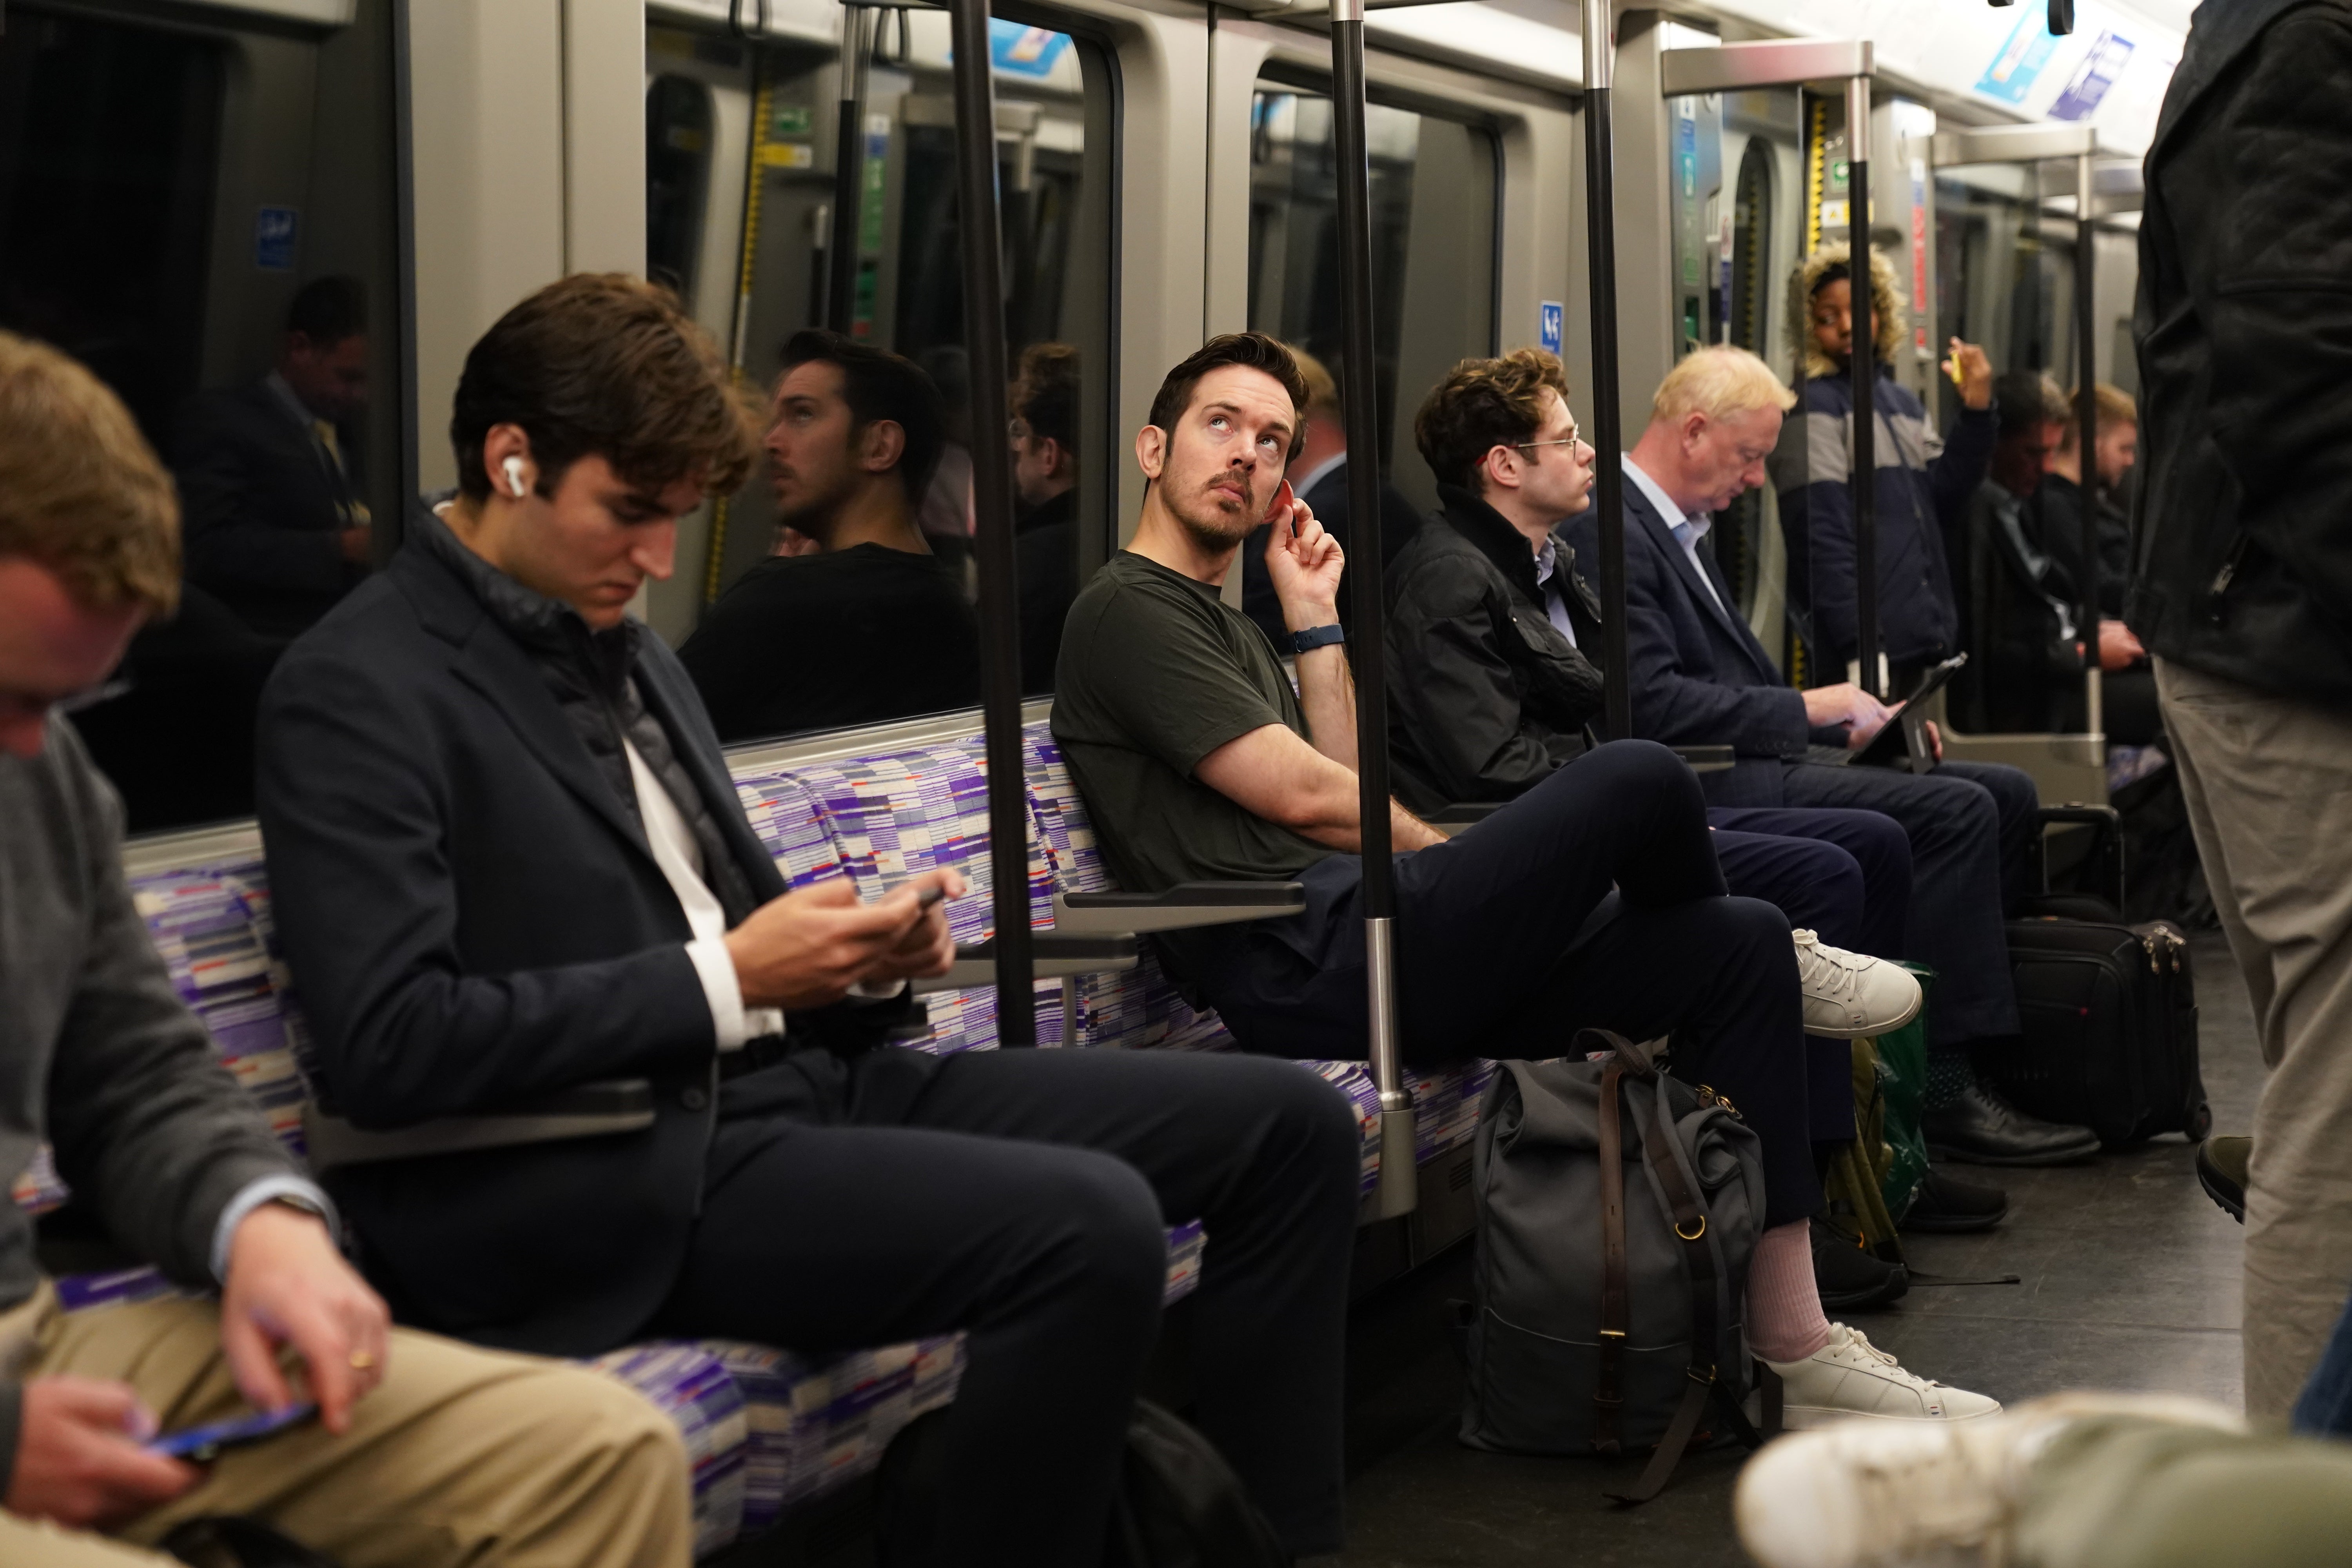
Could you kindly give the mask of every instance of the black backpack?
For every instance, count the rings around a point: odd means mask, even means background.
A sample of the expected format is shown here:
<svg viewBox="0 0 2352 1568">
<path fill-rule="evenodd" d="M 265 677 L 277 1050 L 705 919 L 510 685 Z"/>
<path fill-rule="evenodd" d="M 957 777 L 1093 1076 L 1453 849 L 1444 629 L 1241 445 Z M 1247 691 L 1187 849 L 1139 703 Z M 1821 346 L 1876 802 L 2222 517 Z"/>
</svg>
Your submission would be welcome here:
<svg viewBox="0 0 2352 1568">
<path fill-rule="evenodd" d="M 1118 1489 L 1107 1533 L 1103 1568 L 1289 1568 L 1293 1557 L 1250 1500 L 1229 1465 L 1203 1436 L 1161 1406 L 1139 1399 L 1128 1430 Z M 940 1519 L 938 1505 L 945 1449 L 940 1439 L 946 1409 L 922 1415 L 898 1435 L 886 1450 L 877 1477 L 877 1561 L 880 1568 L 910 1568 L 936 1561 L 934 1543 L 956 1523 Z"/>
<path fill-rule="evenodd" d="M 1487 1094 L 1475 1147 L 1475 1300 L 1465 1342 L 1470 1372 L 1460 1439 L 1471 1447 L 1514 1453 L 1613 1455 L 1655 1448 L 1646 1471 L 1618 1500 L 1639 1503 L 1657 1494 L 1706 1420 L 1752 1446 L 1760 1441 L 1740 1406 L 1751 1383 L 1742 1321 L 1746 1274 L 1764 1216 L 1764 1184 L 1757 1136 L 1720 1096 L 1654 1068 L 1648 1047 L 1595 1028 L 1575 1037 L 1575 1055 L 1550 1062 L 1504 1061 Z M 1768 1372 L 1761 1400 L 1768 1429 L 1778 1428 L 1778 1390 Z"/>
</svg>

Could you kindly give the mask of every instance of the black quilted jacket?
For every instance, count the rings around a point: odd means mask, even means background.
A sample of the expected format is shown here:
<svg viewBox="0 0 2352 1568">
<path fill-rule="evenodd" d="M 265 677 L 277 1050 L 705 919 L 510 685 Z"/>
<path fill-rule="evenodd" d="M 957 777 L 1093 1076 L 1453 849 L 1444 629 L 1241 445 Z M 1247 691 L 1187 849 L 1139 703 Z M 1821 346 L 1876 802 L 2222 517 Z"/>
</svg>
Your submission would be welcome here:
<svg viewBox="0 0 2352 1568">
<path fill-rule="evenodd" d="M 1393 793 L 1410 809 L 1425 814 L 1454 803 L 1501 803 L 1516 797 L 1585 749 L 1584 726 L 1598 715 L 1602 702 L 1601 674 L 1549 622 L 1539 600 L 1534 560 L 1526 540 L 1496 513 L 1465 491 L 1441 484 L 1442 519 L 1423 526 L 1386 570 L 1386 645 Z M 1581 640 L 1598 636 L 1599 607 L 1573 569 L 1573 552 L 1556 535 L 1557 559 Z"/>
</svg>

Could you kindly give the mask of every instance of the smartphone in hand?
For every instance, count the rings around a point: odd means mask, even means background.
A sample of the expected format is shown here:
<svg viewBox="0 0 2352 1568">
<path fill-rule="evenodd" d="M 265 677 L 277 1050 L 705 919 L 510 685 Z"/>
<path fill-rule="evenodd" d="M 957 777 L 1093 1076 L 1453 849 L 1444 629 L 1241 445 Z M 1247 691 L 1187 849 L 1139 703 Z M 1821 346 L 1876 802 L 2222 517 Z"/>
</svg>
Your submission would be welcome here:
<svg viewBox="0 0 2352 1568">
<path fill-rule="evenodd" d="M 195 1464 L 209 1463 L 226 1450 L 249 1445 L 317 1418 L 320 1407 L 313 1402 L 302 1401 L 275 1412 L 257 1412 L 157 1436 L 143 1447 L 150 1452 Z"/>
</svg>

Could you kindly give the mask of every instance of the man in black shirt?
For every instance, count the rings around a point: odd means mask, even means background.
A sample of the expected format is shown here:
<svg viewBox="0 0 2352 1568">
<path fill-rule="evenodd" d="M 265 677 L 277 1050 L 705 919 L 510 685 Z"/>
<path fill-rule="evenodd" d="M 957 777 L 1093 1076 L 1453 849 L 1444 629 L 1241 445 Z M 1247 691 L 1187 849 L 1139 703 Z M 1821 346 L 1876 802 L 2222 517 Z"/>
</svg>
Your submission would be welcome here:
<svg viewBox="0 0 2352 1568">
<path fill-rule="evenodd" d="M 2066 396 L 2068 415 L 2059 447 L 2047 460 L 2033 505 L 2038 542 L 2080 597 L 2083 582 L 2083 510 L 2086 497 L 2097 518 L 2095 579 L 2100 616 L 2096 625 L 2096 653 L 2104 675 L 2103 730 L 2112 742 L 2128 745 L 2152 744 L 2161 729 L 2153 674 L 2146 650 L 2121 617 L 2130 563 L 2130 524 L 2118 499 L 2137 459 L 2137 410 L 2130 395 L 2105 382 L 2093 389 L 2096 403 L 2095 466 L 2086 491 L 2080 440 L 2079 391 Z M 2083 721 L 2078 696 L 2074 721 Z"/>
<path fill-rule="evenodd" d="M 979 701 L 977 623 L 956 573 L 933 554 L 916 523 L 917 510 L 943 447 L 945 420 L 937 388 L 910 361 L 829 332 L 806 330 L 789 340 L 765 444 L 782 525 L 817 542 L 818 553 L 772 557 L 754 565 L 725 594 L 679 652 L 723 742 L 874 722 L 974 705 Z"/>
<path fill-rule="evenodd" d="M 1077 427 L 1081 382 L 1079 352 L 1072 345 L 1043 342 L 1024 349 L 1012 398 L 1013 476 L 1021 508 L 1015 529 L 1024 693 L 1050 691 L 1065 619 L 1076 588 Z"/>
</svg>

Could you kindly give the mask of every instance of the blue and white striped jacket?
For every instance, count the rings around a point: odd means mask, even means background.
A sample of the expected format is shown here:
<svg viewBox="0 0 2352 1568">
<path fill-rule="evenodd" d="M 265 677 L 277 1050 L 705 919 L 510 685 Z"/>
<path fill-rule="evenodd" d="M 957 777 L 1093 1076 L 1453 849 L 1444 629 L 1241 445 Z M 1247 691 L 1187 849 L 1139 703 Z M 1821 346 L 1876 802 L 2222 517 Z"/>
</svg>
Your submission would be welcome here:
<svg viewBox="0 0 2352 1568">
<path fill-rule="evenodd" d="M 1996 432 L 1995 412 L 1963 410 L 1947 442 L 1938 437 L 1918 399 L 1882 366 L 1874 392 L 1878 605 L 1884 650 L 1897 665 L 1948 658 L 1959 644 L 1959 620 L 1946 544 L 1964 527 L 1969 498 L 1985 476 Z M 1799 409 L 1786 424 L 1769 466 L 1787 544 L 1789 604 L 1810 617 L 1811 657 L 1842 667 L 1857 657 L 1853 526 L 1848 481 L 1852 461 L 1853 402 L 1850 380 L 1840 375 L 1805 379 Z"/>
</svg>

